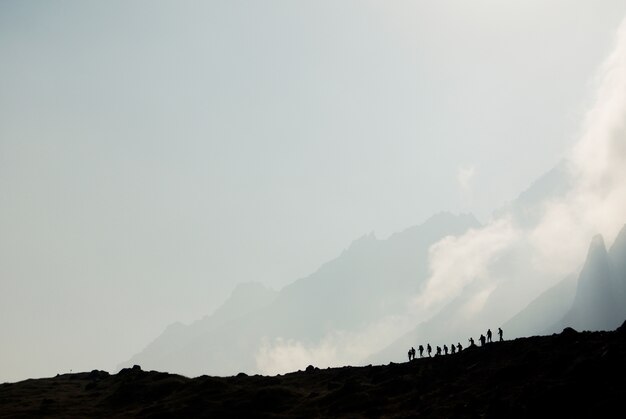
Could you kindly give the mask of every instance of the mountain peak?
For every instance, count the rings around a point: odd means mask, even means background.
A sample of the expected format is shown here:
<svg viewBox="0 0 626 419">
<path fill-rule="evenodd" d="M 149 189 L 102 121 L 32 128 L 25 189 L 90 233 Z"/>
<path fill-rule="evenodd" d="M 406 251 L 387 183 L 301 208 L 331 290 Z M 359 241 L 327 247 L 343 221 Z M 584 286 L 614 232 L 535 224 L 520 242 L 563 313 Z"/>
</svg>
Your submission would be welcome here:
<svg viewBox="0 0 626 419">
<path fill-rule="evenodd" d="M 595 283 L 602 280 L 606 280 L 610 275 L 610 264 L 608 254 L 602 234 L 597 234 L 592 239 L 588 250 L 587 257 L 579 278 L 579 288 L 586 283 L 588 284 Z"/>
<path fill-rule="evenodd" d="M 594 260 L 599 257 L 603 257 L 607 255 L 607 251 L 603 237 L 601 234 L 596 234 L 592 239 L 589 248 L 587 256 L 587 264 L 590 260 Z"/>
<path fill-rule="evenodd" d="M 611 256 L 614 260 L 622 260 L 626 254 L 626 223 L 620 231 L 615 239 L 615 240 L 609 251 Z"/>
<path fill-rule="evenodd" d="M 620 325 L 615 323 L 621 315 L 619 310 L 620 302 L 616 300 L 616 290 L 614 286 L 612 265 L 602 235 L 596 235 L 592 239 L 584 266 L 579 276 L 577 290 L 573 305 L 563 321 L 564 326 L 569 326 L 579 330 L 606 330 Z"/>
</svg>

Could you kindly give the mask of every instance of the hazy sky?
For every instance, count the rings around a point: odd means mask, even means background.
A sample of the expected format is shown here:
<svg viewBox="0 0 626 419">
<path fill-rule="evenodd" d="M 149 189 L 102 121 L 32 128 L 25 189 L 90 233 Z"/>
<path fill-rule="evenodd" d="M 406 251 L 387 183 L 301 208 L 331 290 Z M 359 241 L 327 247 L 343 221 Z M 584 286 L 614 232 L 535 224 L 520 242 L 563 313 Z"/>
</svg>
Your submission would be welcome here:
<svg viewBox="0 0 626 419">
<path fill-rule="evenodd" d="M 590 82 L 595 70 L 610 50 L 615 30 L 626 12 L 624 0 L 430 1 L 263 1 L 166 2 L 0 1 L 0 352 L 0 382 L 80 369 L 110 368 L 139 350 L 173 320 L 191 321 L 211 312 L 239 282 L 255 280 L 277 288 L 308 274 L 360 236 L 374 230 L 379 238 L 419 223 L 437 211 L 473 212 L 482 220 L 559 161 L 577 138 L 581 117 L 590 98 Z"/>
</svg>

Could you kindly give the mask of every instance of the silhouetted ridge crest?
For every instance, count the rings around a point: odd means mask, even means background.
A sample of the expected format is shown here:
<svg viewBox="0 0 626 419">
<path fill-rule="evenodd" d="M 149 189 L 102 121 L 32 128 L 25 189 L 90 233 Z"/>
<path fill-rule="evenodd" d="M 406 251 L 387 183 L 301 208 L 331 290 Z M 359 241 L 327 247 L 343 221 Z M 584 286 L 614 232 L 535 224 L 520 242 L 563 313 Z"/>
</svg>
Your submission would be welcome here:
<svg viewBox="0 0 626 419">
<path fill-rule="evenodd" d="M 344 367 L 320 369 L 312 365 L 295 372 L 273 377 L 239 373 L 224 377 L 203 376 L 191 378 L 143 369 L 137 365 L 112 376 L 103 371 L 82 372 L 0 385 L 0 411 L 3 417 L 278 417 L 363 417 L 494 418 L 545 417 L 564 418 L 614 417 L 623 407 L 626 389 L 626 321 L 615 332 L 579 333 L 568 327 L 559 335 L 522 338 L 465 350 L 453 356 L 440 356 L 378 366 Z"/>
<path fill-rule="evenodd" d="M 561 335 L 565 337 L 570 337 L 575 336 L 579 333 L 576 330 L 571 327 L 567 327 L 562 330 Z"/>
</svg>

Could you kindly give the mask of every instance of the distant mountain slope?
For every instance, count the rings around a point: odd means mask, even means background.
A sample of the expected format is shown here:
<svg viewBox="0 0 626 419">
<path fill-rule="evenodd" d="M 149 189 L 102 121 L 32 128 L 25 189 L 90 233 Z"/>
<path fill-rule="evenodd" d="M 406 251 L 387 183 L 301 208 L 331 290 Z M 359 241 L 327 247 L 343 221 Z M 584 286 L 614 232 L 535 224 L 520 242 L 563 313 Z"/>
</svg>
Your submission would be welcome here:
<svg viewBox="0 0 626 419">
<path fill-rule="evenodd" d="M 506 336 L 510 338 L 529 336 L 543 332 L 549 327 L 553 325 L 561 319 L 570 310 L 576 294 L 577 284 L 577 277 L 574 275 L 570 275 L 543 293 L 531 302 L 528 306 L 505 323 L 502 327 L 506 332 Z"/>
<path fill-rule="evenodd" d="M 403 312 L 411 298 L 417 291 L 428 274 L 428 250 L 432 244 L 449 235 L 459 235 L 471 228 L 479 227 L 478 221 L 471 215 L 455 215 L 442 213 L 432 217 L 423 224 L 393 235 L 386 240 L 378 240 L 372 235 L 365 236 L 355 242 L 337 258 L 323 265 L 318 271 L 285 287 L 266 304 L 262 304 L 246 314 L 217 321 L 213 319 L 220 311 L 204 320 L 203 326 L 198 325 L 191 327 L 179 326 L 167 331 L 148 347 L 123 365 L 140 364 L 147 368 L 180 373 L 191 376 L 203 374 L 228 375 L 240 371 L 257 372 L 256 355 L 263 342 L 279 339 L 314 344 L 330 333 L 356 331 L 385 316 Z"/>
<path fill-rule="evenodd" d="M 371 355 L 365 362 L 381 363 L 404 360 L 407 348 L 420 344 L 449 345 L 460 341 L 464 346 L 471 335 L 475 339 L 489 328 L 495 329 L 520 311 L 537 295 L 544 291 L 539 280 L 532 284 L 524 283 L 525 275 L 534 272 L 528 266 L 527 254 L 522 249 L 517 253 L 513 252 L 503 255 L 498 261 L 499 282 L 490 290 L 487 289 L 487 296 L 479 312 L 468 309 L 485 289 L 475 289 L 471 286 L 466 287 L 459 296 L 447 304 L 431 318 L 424 320 L 416 319 L 416 327 L 378 353 Z M 494 213 L 494 217 L 506 216 L 511 219 L 514 225 L 526 227 L 536 224 L 544 210 L 544 206 L 546 202 L 567 192 L 571 185 L 567 162 L 563 162 L 543 175 L 513 201 Z M 554 306 L 553 323 L 562 316 L 569 307 L 567 300 L 560 296 L 561 312 Z M 544 301 L 542 315 L 550 315 L 549 303 Z M 527 321 L 531 320 L 527 314 Z"/>
<path fill-rule="evenodd" d="M 147 366 L 155 366 L 159 365 L 163 368 L 172 367 L 171 358 L 186 347 L 192 345 L 194 341 L 204 335 L 247 315 L 270 305 L 278 297 L 278 292 L 270 289 L 259 283 L 250 282 L 238 284 L 227 301 L 210 316 L 206 316 L 190 325 L 186 326 L 180 323 L 175 323 L 167 327 L 165 331 L 139 354 L 123 364 L 131 365 L 141 362 Z"/>
<path fill-rule="evenodd" d="M 371 355 L 366 361 L 375 364 L 384 364 L 390 361 L 395 362 L 402 362 L 406 357 L 406 352 L 408 348 L 413 347 L 417 348 L 421 344 L 425 348 L 430 343 L 434 351 L 437 346 L 449 345 L 454 344 L 462 340 L 465 347 L 467 319 L 459 313 L 459 309 L 463 304 L 463 297 L 459 297 L 448 304 L 432 318 L 419 323 L 416 327 L 393 342 L 379 352 Z"/>
<path fill-rule="evenodd" d="M 609 257 L 613 265 L 613 272 L 614 276 L 613 279 L 616 289 L 615 291 L 617 299 L 626 305 L 626 224 L 621 230 L 614 241 L 614 242 L 609 251 Z"/>
<path fill-rule="evenodd" d="M 292 332 L 295 337 L 307 338 L 314 331 L 314 337 L 319 337 L 332 330 L 348 330 L 378 319 L 382 316 L 403 312 L 410 298 L 417 293 L 428 274 L 428 251 L 431 245 L 449 235 L 460 235 L 469 229 L 479 227 L 478 221 L 471 215 L 454 216 L 445 212 L 432 217 L 423 224 L 392 235 L 388 240 L 377 240 L 372 234 L 356 241 L 336 259 L 326 264 L 312 275 L 286 286 L 270 310 L 286 315 L 297 315 L 299 322 Z"/>
<path fill-rule="evenodd" d="M 626 314 L 626 272 L 624 268 L 624 259 L 626 259 L 626 247 L 624 243 L 626 232 L 626 225 L 618 235 L 609 253 L 607 252 L 602 235 L 595 236 L 590 246 L 585 264 L 579 276 L 577 286 L 576 295 L 570 309 L 551 330 L 555 330 L 562 326 L 574 327 L 578 330 L 611 330 L 620 324 Z"/>
<path fill-rule="evenodd" d="M 611 330 L 626 316 L 626 226 L 620 231 L 608 253 L 601 235 L 592 239 L 583 268 L 578 276 L 570 276 L 543 293 L 518 314 L 505 323 L 504 327 L 511 337 L 526 336 L 534 334 L 548 334 L 557 332 L 565 327 L 573 327 L 580 330 Z"/>
<path fill-rule="evenodd" d="M 517 224 L 523 226 L 533 226 L 539 221 L 544 212 L 544 206 L 547 201 L 557 199 L 564 196 L 572 187 L 572 180 L 568 161 L 561 161 L 558 165 L 541 176 L 535 181 L 525 190 L 519 194 L 515 200 L 494 212 L 493 217 L 497 218 L 503 215 L 511 215 Z"/>
</svg>

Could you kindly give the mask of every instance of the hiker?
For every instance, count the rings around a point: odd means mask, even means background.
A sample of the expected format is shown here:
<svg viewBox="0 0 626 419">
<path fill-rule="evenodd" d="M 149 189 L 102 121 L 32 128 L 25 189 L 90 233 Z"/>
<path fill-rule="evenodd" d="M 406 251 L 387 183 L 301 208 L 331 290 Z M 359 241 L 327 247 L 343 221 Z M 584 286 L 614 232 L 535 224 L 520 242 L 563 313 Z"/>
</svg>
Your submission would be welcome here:
<svg viewBox="0 0 626 419">
<path fill-rule="evenodd" d="M 427 344 L 427 352 L 429 357 L 431 357 L 432 348 L 430 344 Z"/>
<path fill-rule="evenodd" d="M 418 348 L 420 354 L 420 358 L 423 357 L 423 353 L 424 349 L 423 345 L 420 344 Z"/>
<path fill-rule="evenodd" d="M 436 356 L 440 356 L 441 354 L 441 349 L 438 345 L 436 348 Z"/>
<path fill-rule="evenodd" d="M 461 352 L 463 348 L 461 344 L 459 343 L 461 342 L 458 342 L 457 347 L 457 349 L 459 353 Z"/>
<path fill-rule="evenodd" d="M 501 328 L 498 328 L 499 341 L 502 342 L 503 342 L 503 332 Z"/>
<path fill-rule="evenodd" d="M 409 349 L 408 354 L 409 361 L 411 361 L 412 353 L 411 349 Z"/>
<path fill-rule="evenodd" d="M 469 339 L 469 346 L 471 347 L 475 346 L 475 343 L 473 338 L 471 336 Z"/>
<path fill-rule="evenodd" d="M 414 347 L 411 347 L 411 351 L 412 359 L 415 360 L 416 355 L 416 351 Z"/>
<path fill-rule="evenodd" d="M 449 354 L 448 353 L 448 347 L 444 344 L 443 348 L 444 354 L 445 355 Z"/>
<path fill-rule="evenodd" d="M 456 350 L 456 348 L 454 344 L 453 343 L 450 347 L 450 352 L 451 354 L 455 354 Z"/>
<path fill-rule="evenodd" d="M 492 333 L 490 329 L 488 329 L 487 334 L 487 342 L 492 342 Z"/>
<path fill-rule="evenodd" d="M 481 346 L 484 346 L 485 344 L 486 339 L 484 335 L 481 334 L 480 338 L 479 339 L 481 343 Z"/>
</svg>

